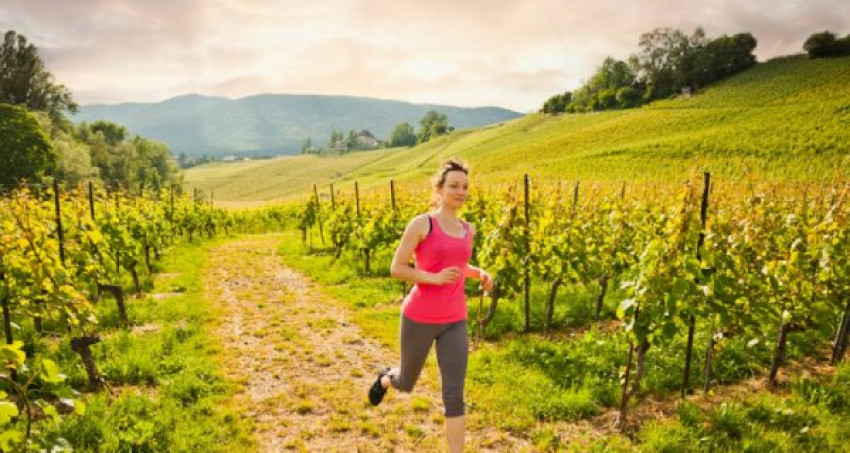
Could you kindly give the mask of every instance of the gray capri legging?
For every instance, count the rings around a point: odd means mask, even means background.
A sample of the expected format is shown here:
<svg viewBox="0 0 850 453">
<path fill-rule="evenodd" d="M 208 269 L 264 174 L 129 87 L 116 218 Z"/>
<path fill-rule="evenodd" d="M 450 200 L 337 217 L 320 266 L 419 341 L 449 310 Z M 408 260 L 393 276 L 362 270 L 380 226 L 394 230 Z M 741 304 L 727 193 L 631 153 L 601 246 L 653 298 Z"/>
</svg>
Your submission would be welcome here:
<svg viewBox="0 0 850 453">
<path fill-rule="evenodd" d="M 400 391 L 411 392 L 420 375 L 432 344 L 436 339 L 436 353 L 442 381 L 442 393 L 446 417 L 455 417 L 464 415 L 464 384 L 468 360 L 468 337 L 466 320 L 445 324 L 427 324 L 413 321 L 402 314 L 400 332 L 401 367 L 392 369 L 389 373 L 393 387 Z"/>
</svg>

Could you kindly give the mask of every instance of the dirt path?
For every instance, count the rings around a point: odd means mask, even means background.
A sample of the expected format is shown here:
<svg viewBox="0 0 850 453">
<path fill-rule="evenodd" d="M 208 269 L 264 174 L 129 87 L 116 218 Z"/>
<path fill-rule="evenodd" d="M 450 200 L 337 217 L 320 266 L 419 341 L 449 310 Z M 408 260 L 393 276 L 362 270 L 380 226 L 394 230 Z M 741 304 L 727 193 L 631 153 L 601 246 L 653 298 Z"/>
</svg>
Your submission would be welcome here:
<svg viewBox="0 0 850 453">
<path fill-rule="evenodd" d="M 206 282 L 208 296 L 221 311 L 216 334 L 222 339 L 227 377 L 241 385 L 235 402 L 254 423 L 260 451 L 361 452 L 401 452 L 444 451 L 442 405 L 433 368 L 424 374 L 412 395 L 390 392 L 382 405 L 374 408 L 367 401 L 366 392 L 376 373 L 383 366 L 397 362 L 396 354 L 362 335 L 359 328 L 348 320 L 346 311 L 319 291 L 316 285 L 297 272 L 283 265 L 276 253 L 278 239 L 274 236 L 255 236 L 227 243 L 213 250 Z M 468 451 L 519 451 L 501 432 L 468 434 Z"/>
</svg>

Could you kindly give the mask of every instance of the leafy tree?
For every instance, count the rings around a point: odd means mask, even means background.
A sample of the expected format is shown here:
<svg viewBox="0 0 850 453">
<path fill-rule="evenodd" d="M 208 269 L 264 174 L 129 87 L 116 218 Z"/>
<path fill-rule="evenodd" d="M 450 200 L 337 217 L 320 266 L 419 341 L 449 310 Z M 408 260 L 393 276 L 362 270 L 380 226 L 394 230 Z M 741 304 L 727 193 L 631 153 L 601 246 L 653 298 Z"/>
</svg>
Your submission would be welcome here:
<svg viewBox="0 0 850 453">
<path fill-rule="evenodd" d="M 103 121 L 99 121 L 91 124 L 80 124 L 76 135 L 89 147 L 92 166 L 99 169 L 101 179 L 110 186 L 123 188 L 129 190 L 140 186 L 157 190 L 169 184 L 179 184 L 180 179 L 179 169 L 181 165 L 187 167 L 208 162 L 209 158 L 194 159 L 184 154 L 180 155 L 180 166 L 174 159 L 167 145 L 137 136 L 130 138 L 127 130 L 123 126 Z"/>
<path fill-rule="evenodd" d="M 640 105 L 642 94 L 641 90 L 633 86 L 623 86 L 618 88 L 615 95 L 617 105 L 623 108 L 632 108 Z"/>
<path fill-rule="evenodd" d="M 836 33 L 827 30 L 823 32 L 814 34 L 808 37 L 803 46 L 804 49 L 808 54 L 810 58 L 826 58 L 850 55 L 850 34 L 842 39 L 838 39 Z"/>
<path fill-rule="evenodd" d="M 83 143 L 74 139 L 72 135 L 63 132 L 53 139 L 53 143 L 57 155 L 56 176 L 62 180 L 72 185 L 77 185 L 92 176 L 93 172 L 89 151 L 89 147 Z"/>
<path fill-rule="evenodd" d="M 99 169 L 99 177 L 106 181 L 105 175 L 111 165 L 111 159 L 110 146 L 107 142 L 103 134 L 93 134 L 84 123 L 79 127 L 79 135 L 81 140 L 89 146 L 90 158 L 92 166 Z"/>
<path fill-rule="evenodd" d="M 348 149 L 352 149 L 356 148 L 358 144 L 357 137 L 357 132 L 354 130 L 349 130 L 349 132 L 346 140 L 346 144 Z"/>
<path fill-rule="evenodd" d="M 303 141 L 302 142 L 301 149 L 301 153 L 304 154 L 308 152 L 312 147 L 311 138 L 309 137 Z"/>
<path fill-rule="evenodd" d="M 391 147 L 408 146 L 415 146 L 417 139 L 413 126 L 405 122 L 396 125 L 390 135 L 389 144 Z"/>
<path fill-rule="evenodd" d="M 417 138 L 418 143 L 424 143 L 435 137 L 448 133 L 451 129 L 449 125 L 447 115 L 431 110 L 424 115 L 420 122 L 421 127 Z"/>
<path fill-rule="evenodd" d="M 730 37 L 726 35 L 710 40 L 697 58 L 696 72 L 692 73 L 688 81 L 688 85 L 694 88 L 702 87 L 750 68 L 756 64 L 756 58 L 753 52 L 757 44 L 756 39 L 749 33 L 740 33 Z"/>
<path fill-rule="evenodd" d="M 51 173 L 55 166 L 56 154 L 48 138 L 44 133 L 37 120 L 22 107 L 0 104 L 0 184 L 7 186 L 13 186 L 25 179 L 36 180 L 47 174 Z"/>
<path fill-rule="evenodd" d="M 637 95 L 640 91 L 637 87 L 637 78 L 635 73 L 626 62 L 608 57 L 597 70 L 587 84 L 577 91 L 568 110 L 573 111 L 593 111 L 624 107 L 629 107 L 638 105 L 627 96 L 623 98 L 629 104 L 621 103 L 618 99 L 617 94 L 620 89 L 627 88 L 631 89 L 628 93 Z"/>
<path fill-rule="evenodd" d="M 92 133 L 101 133 L 109 145 L 114 146 L 123 141 L 128 137 L 129 133 L 125 126 L 114 123 L 100 120 L 92 123 L 91 122 L 90 129 Z"/>
<path fill-rule="evenodd" d="M 341 153 L 347 152 L 347 147 L 344 134 L 339 131 L 333 130 L 331 134 L 330 138 L 326 146 L 326 150 L 331 151 L 335 151 Z"/>
<path fill-rule="evenodd" d="M 626 62 L 608 57 L 603 62 L 603 63 L 588 83 L 589 87 L 594 90 L 610 89 L 633 85 L 636 81 L 636 75 Z"/>
<path fill-rule="evenodd" d="M 572 93 L 568 91 L 562 94 L 557 94 L 547 100 L 544 105 L 541 111 L 544 113 L 554 114 L 566 112 L 568 106 L 572 100 Z"/>
<path fill-rule="evenodd" d="M 135 147 L 137 159 L 135 163 L 136 167 L 136 175 L 134 185 L 140 185 L 157 191 L 168 185 L 181 183 L 179 167 L 173 158 L 170 150 L 166 144 L 136 136 L 131 143 Z"/>
<path fill-rule="evenodd" d="M 134 177 L 137 173 L 137 150 L 132 142 L 124 141 L 113 147 L 109 147 L 109 164 L 101 174 L 105 182 L 109 183 L 114 187 L 119 187 L 125 190 L 130 190 L 134 182 Z"/>
<path fill-rule="evenodd" d="M 46 70 L 35 46 L 29 43 L 24 36 L 10 30 L 5 33 L 3 42 L 0 48 L 0 102 L 25 106 L 29 109 L 48 112 L 52 118 L 59 118 L 65 109 L 74 113 L 77 109 L 77 104 L 73 101 L 71 93 L 65 86 L 55 84 L 51 73 Z"/>
<path fill-rule="evenodd" d="M 651 100 L 665 98 L 677 92 L 681 86 L 684 86 L 687 75 L 692 70 L 690 61 L 694 58 L 694 53 L 700 49 L 704 42 L 704 33 L 700 27 L 690 37 L 679 30 L 668 28 L 658 28 L 650 32 L 642 34 L 639 40 L 639 51 L 630 58 L 630 64 L 640 80 L 648 87 L 645 96 L 646 100 Z"/>
</svg>

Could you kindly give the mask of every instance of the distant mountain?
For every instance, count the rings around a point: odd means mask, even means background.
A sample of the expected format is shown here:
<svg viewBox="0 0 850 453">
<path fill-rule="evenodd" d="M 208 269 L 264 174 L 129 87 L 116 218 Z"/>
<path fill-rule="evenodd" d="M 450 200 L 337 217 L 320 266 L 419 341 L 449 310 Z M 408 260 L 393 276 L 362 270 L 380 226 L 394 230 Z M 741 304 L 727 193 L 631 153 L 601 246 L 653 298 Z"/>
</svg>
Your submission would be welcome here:
<svg viewBox="0 0 850 453">
<path fill-rule="evenodd" d="M 497 107 L 466 108 L 432 104 L 414 104 L 400 101 L 344 96 L 306 95 L 278 95 L 266 94 L 234 99 L 193 95 L 175 97 L 158 103 L 125 103 L 113 105 L 84 105 L 73 118 L 75 122 L 105 120 L 124 125 L 133 133 L 168 143 L 175 155 L 184 152 L 189 156 L 264 155 L 294 154 L 299 152 L 303 140 L 310 138 L 314 146 L 323 146 L 328 140 L 332 131 L 368 130 L 380 139 L 386 139 L 395 125 L 406 121 L 418 129 L 420 120 L 427 111 L 436 110 L 448 116 L 450 125 L 458 129 L 482 126 L 521 117 L 520 113 Z"/>
</svg>

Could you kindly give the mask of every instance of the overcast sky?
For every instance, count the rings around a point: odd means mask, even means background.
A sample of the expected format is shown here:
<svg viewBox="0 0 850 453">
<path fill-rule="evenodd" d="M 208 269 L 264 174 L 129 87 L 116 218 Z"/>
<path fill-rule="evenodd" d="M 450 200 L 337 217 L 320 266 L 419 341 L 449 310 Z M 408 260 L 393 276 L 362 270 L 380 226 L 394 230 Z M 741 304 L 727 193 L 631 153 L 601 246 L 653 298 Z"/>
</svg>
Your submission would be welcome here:
<svg viewBox="0 0 850 453">
<path fill-rule="evenodd" d="M 14 29 L 34 43 L 57 81 L 69 87 L 80 104 L 162 100 L 175 95 L 193 93 L 239 97 L 260 93 L 339 94 L 465 106 L 497 105 L 524 112 L 537 109 L 549 95 L 579 86 L 607 56 L 624 59 L 636 50 L 640 34 L 658 27 L 674 27 L 690 33 L 701 24 L 709 37 L 749 31 L 759 40 L 756 53 L 760 61 L 779 55 L 799 52 L 807 35 L 829 29 L 844 35 L 850 33 L 850 0 L 714 0 L 692 1 L 658 0 L 135 0 L 0 0 L 0 31 Z"/>
</svg>

